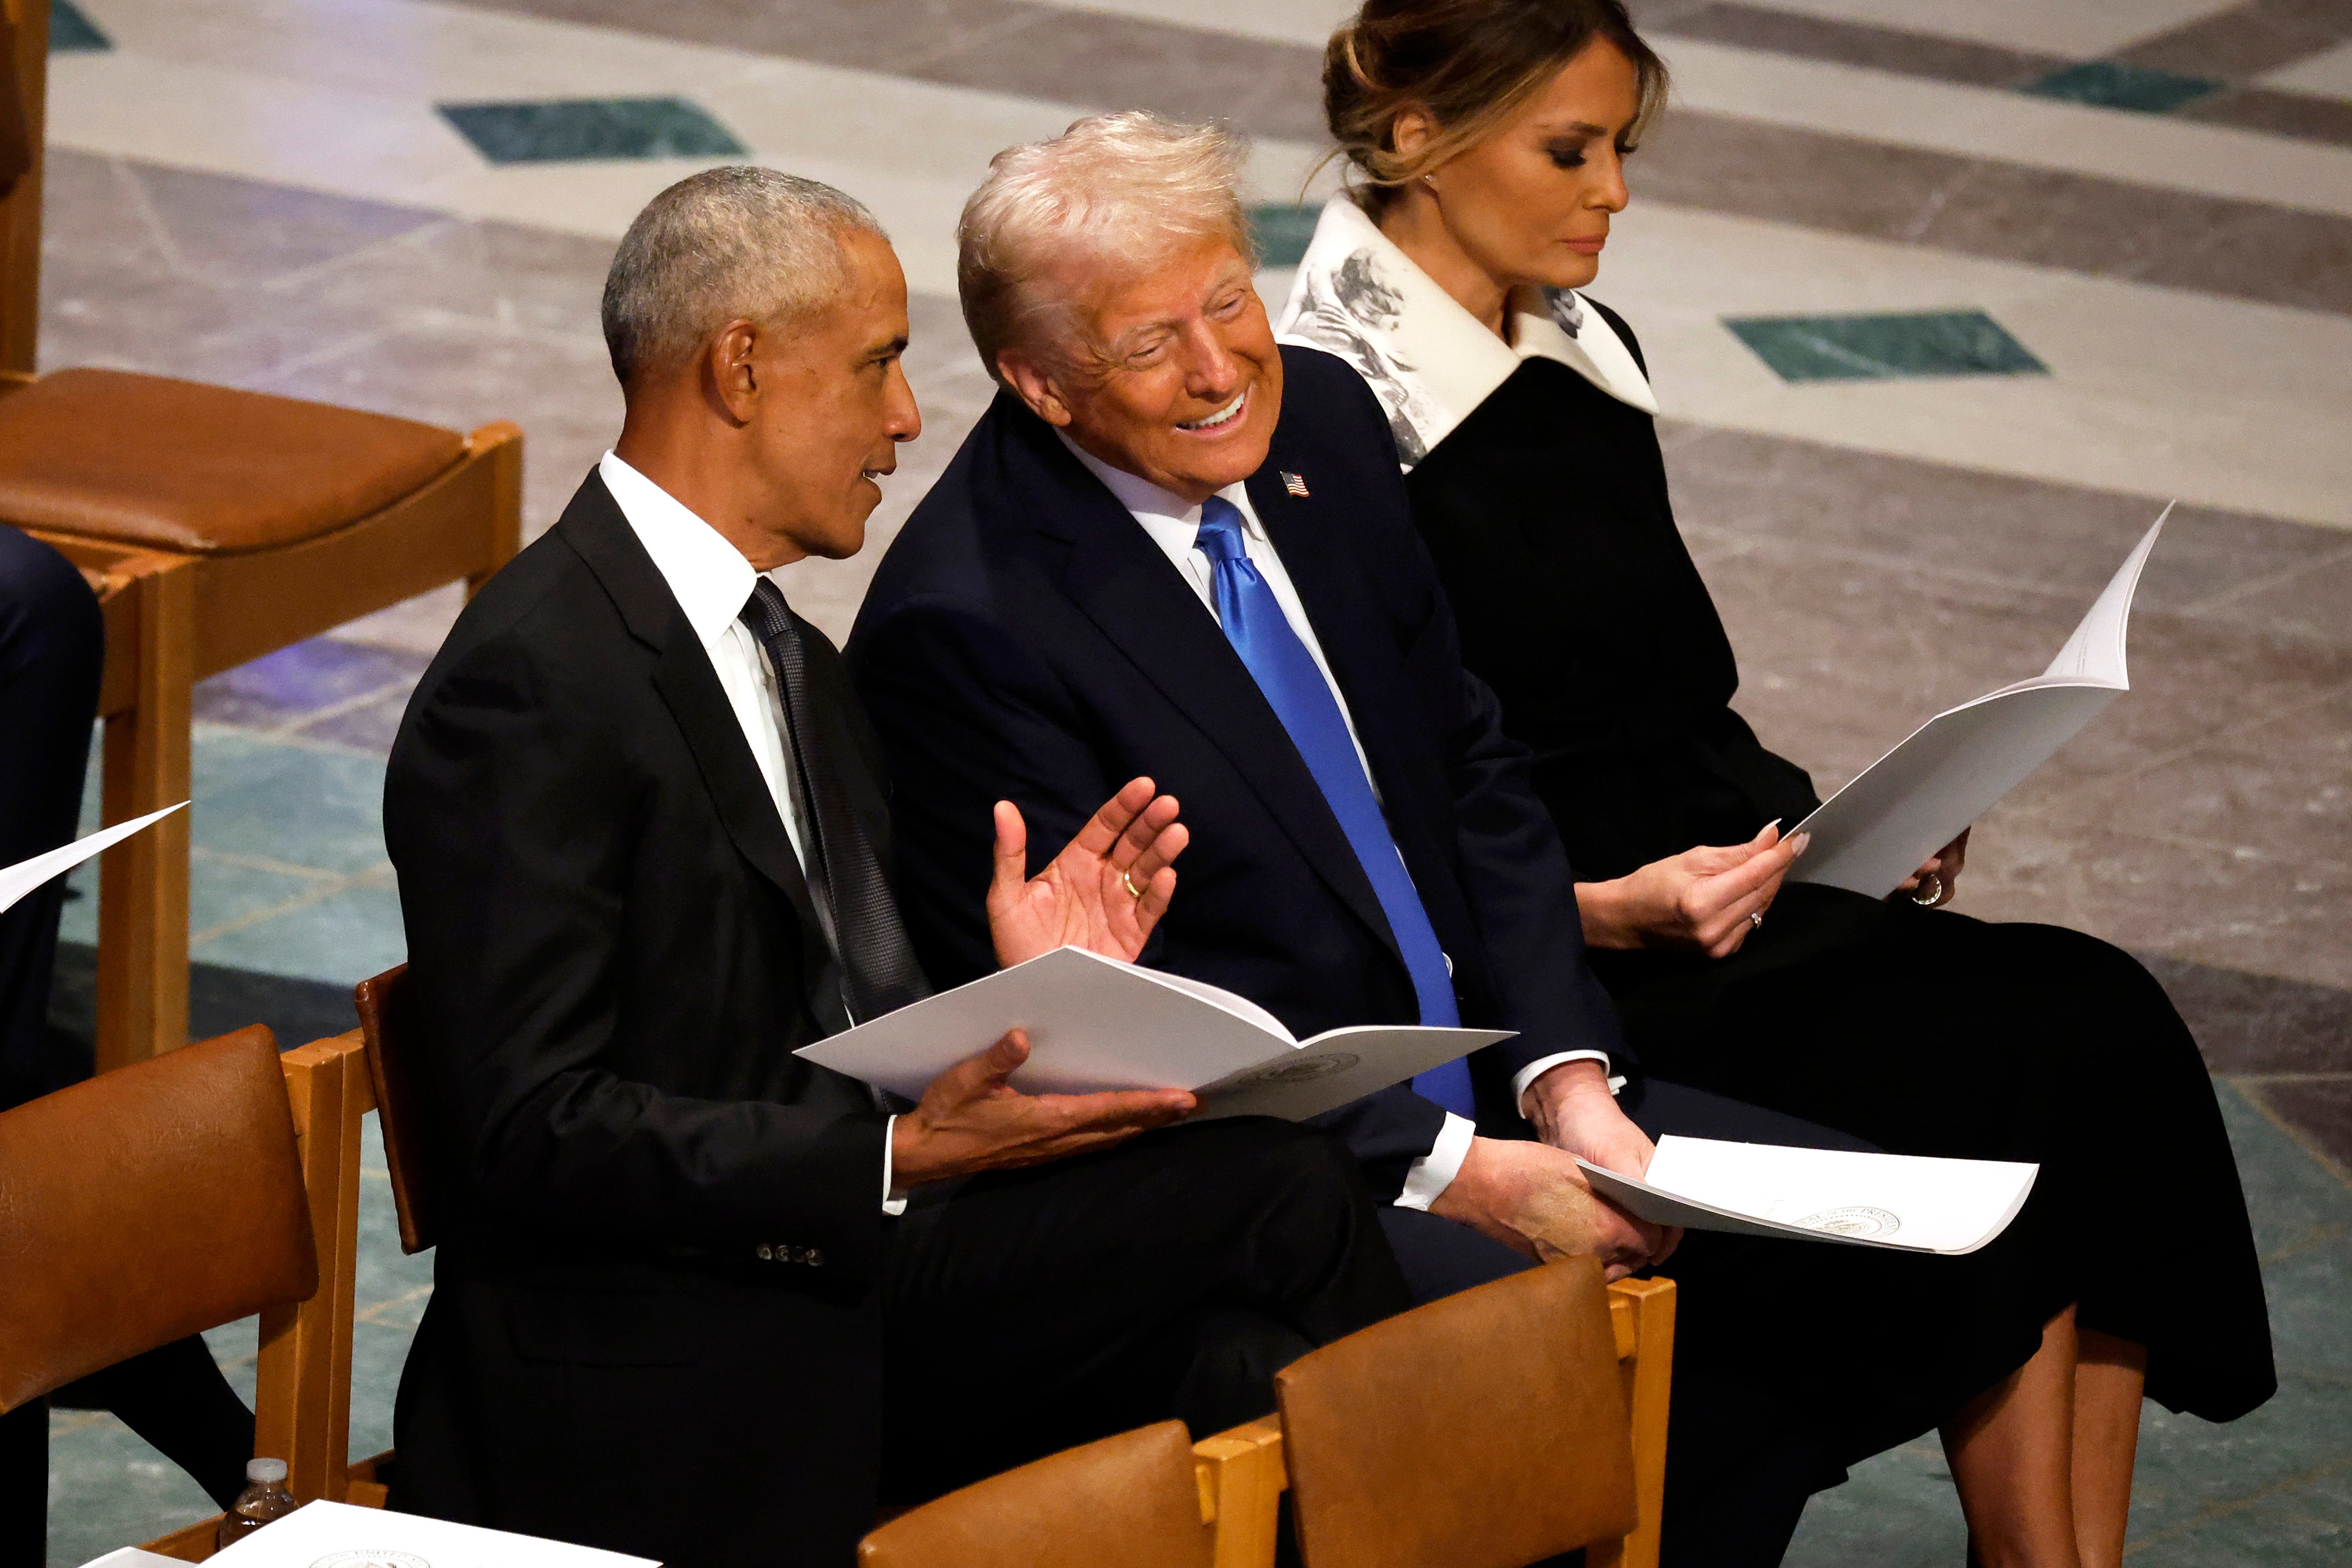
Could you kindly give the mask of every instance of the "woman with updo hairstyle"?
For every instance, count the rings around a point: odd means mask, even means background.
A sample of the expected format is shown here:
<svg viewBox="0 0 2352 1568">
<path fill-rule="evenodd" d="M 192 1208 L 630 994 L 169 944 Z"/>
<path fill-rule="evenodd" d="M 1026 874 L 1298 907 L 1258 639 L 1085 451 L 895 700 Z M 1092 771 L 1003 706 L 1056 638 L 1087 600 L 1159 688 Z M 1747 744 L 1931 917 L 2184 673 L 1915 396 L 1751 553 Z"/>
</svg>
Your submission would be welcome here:
<svg viewBox="0 0 2352 1568">
<path fill-rule="evenodd" d="M 1327 116 L 1351 187 L 1325 208 L 1282 322 L 1284 338 L 1347 358 L 1386 408 L 1417 520 L 1459 619 L 1465 664 L 1494 689 L 1575 865 L 1585 940 L 1649 1073 L 1787 1112 L 1904 1154 L 2039 1162 L 2042 1174 L 2002 1264 L 2042 1325 L 2038 1352 L 2002 1381 L 1951 1408 L 1916 1411 L 1911 1434 L 1938 1426 L 1982 1562 L 2105 1566 L 2120 1562 L 2141 1397 L 2222 1422 L 2258 1406 L 2275 1388 L 2262 1284 L 2236 1167 L 2197 1045 L 2153 977 L 2122 950 L 2058 926 L 1985 923 L 1946 909 L 1962 869 L 1966 832 L 1885 900 L 1786 879 L 1804 841 L 1780 836 L 1820 804 L 1806 770 L 1769 750 L 1730 705 L 1738 682 L 1731 646 L 1672 514 L 1646 364 L 1628 323 L 1589 296 L 1613 217 L 1628 204 L 1628 159 L 1666 100 L 1666 71 L 1615 0 L 1372 0 L 1330 39 L 1324 69 Z M 1795 1377 L 1838 1381 L 1839 1321 L 1868 1301 L 1821 1308 L 1811 1345 L 1789 1347 Z M 1685 1315 L 1749 1312 L 1686 1281 Z M 1994 1334 L 2003 1325 L 1954 1321 L 1937 1332 Z"/>
</svg>

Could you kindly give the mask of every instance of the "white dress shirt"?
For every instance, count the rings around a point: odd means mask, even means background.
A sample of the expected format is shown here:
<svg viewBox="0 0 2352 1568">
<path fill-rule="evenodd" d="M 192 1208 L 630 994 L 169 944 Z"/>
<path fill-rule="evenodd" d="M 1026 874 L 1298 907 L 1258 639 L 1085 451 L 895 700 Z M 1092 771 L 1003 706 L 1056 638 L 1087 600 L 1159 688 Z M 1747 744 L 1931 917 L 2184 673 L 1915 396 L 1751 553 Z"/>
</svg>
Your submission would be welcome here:
<svg viewBox="0 0 2352 1568">
<path fill-rule="evenodd" d="M 1213 617 L 1217 616 L 1213 593 L 1213 568 L 1196 542 L 1202 509 L 1146 480 L 1104 464 L 1057 431 L 1066 447 L 1112 492 L 1182 575 Z M 1274 595 L 1285 617 L 1328 685 L 1369 781 L 1379 792 L 1344 694 L 1340 691 L 1294 586 L 1242 484 L 1235 484 L 1218 493 L 1240 512 L 1245 554 Z M 1456 1176 L 1476 1130 L 1471 1121 L 1450 1112 L 1429 1153 L 1412 1163 L 1396 1204 L 1424 1211 Z"/>
<path fill-rule="evenodd" d="M 802 826 L 797 818 L 790 789 L 789 764 L 781 723 L 781 699 L 772 668 L 756 637 L 739 619 L 761 575 L 734 545 L 654 482 L 608 450 L 600 461 L 599 474 L 635 535 L 648 553 L 708 655 L 783 823 L 794 857 L 805 865 Z M 893 1116 L 884 1131 L 882 1190 L 886 1213 L 901 1214 L 906 1200 L 891 1197 Z"/>
</svg>

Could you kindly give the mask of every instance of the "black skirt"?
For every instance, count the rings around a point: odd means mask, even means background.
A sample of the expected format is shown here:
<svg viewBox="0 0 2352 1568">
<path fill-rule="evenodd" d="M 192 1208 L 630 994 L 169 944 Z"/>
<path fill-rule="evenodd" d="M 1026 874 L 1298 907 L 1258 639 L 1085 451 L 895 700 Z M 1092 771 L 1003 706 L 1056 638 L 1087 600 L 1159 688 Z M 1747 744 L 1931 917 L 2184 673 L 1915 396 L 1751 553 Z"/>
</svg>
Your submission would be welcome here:
<svg viewBox="0 0 2352 1568">
<path fill-rule="evenodd" d="M 1911 1260 L 1946 1286 L 1940 1296 L 1908 1295 L 1924 1343 L 1943 1343 L 1948 1373 L 1912 1386 L 1902 1369 L 1840 1363 L 1846 1375 L 1884 1389 L 1857 1406 L 1852 1437 L 1884 1448 L 1942 1419 L 1919 1417 L 1962 1382 L 2011 1360 L 2019 1329 L 2074 1303 L 2079 1325 L 2147 1347 L 2149 1395 L 2170 1408 L 2224 1422 L 2252 1410 L 2276 1390 L 2264 1296 L 2242 1191 L 2210 1077 L 2190 1034 L 2154 977 L 2126 952 L 2081 933 L 2036 924 L 1996 924 L 1806 884 L 1790 884 L 1742 950 L 1725 961 L 1676 953 L 1596 952 L 1592 956 L 1651 1074 L 1819 1122 L 1895 1153 L 2035 1162 L 2042 1168 L 2023 1212 L 1997 1242 L 1969 1258 Z M 1810 1289 L 1813 1338 L 1837 1347 L 1853 1312 Z M 1854 1458 L 1875 1449 L 1840 1443 Z"/>
</svg>

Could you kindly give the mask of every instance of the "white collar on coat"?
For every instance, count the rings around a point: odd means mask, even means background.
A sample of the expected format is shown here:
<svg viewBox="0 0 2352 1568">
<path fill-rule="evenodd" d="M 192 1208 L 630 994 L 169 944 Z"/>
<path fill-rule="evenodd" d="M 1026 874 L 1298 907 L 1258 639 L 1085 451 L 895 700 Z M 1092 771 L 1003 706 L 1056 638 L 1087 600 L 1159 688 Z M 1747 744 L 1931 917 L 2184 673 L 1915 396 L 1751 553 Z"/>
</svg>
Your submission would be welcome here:
<svg viewBox="0 0 2352 1568">
<path fill-rule="evenodd" d="M 1387 411 L 1404 468 L 1415 465 L 1530 357 L 1549 358 L 1572 369 L 1611 397 L 1654 414 L 1659 411 L 1650 385 L 1630 350 L 1601 316 L 1570 289 L 1542 289 L 1543 312 L 1521 308 L 1527 301 L 1514 296 L 1513 342 L 1499 340 L 1388 239 L 1347 194 L 1326 203 L 1277 329 L 1282 340 L 1334 353 L 1360 370 Z"/>
</svg>

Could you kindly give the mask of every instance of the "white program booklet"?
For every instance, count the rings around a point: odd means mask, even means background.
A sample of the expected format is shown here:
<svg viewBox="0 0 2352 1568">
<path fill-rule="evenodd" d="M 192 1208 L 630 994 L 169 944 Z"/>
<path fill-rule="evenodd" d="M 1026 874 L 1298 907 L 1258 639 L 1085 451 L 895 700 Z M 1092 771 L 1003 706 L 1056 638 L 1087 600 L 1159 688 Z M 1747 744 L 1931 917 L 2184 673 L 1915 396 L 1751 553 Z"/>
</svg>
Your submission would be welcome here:
<svg viewBox="0 0 2352 1568">
<path fill-rule="evenodd" d="M 911 1100 L 949 1066 L 982 1051 L 1013 1028 L 1025 1030 L 1033 1055 L 1010 1082 L 1028 1093 L 1074 1093 L 1122 1089 L 1177 1088 L 1193 1091 L 1202 1103 L 1193 1119 L 1247 1114 L 1297 1120 L 1322 1113 L 1500 1040 L 1509 1031 L 1420 1026 L 1360 1026 L 1330 1030 L 1301 1043 L 1269 1012 L 1243 997 L 1202 982 L 1121 962 L 1076 947 L 1064 947 L 803 1047 L 795 1054 Z"/>
<path fill-rule="evenodd" d="M 606 1551 L 412 1515 L 321 1500 L 311 1502 L 249 1534 L 208 1560 L 221 1568 L 659 1568 L 655 1562 Z"/>
<path fill-rule="evenodd" d="M 0 870 L 0 912 L 4 912 L 50 880 L 187 805 L 185 801 L 144 816 L 114 825 L 70 843 Z"/>
<path fill-rule="evenodd" d="M 1630 1213 L 1655 1224 L 1771 1237 L 1787 1237 L 1949 1255 L 1971 1253 L 1997 1238 L 2021 1208 L 2038 1174 L 2038 1165 L 1862 1153 L 1720 1141 L 1669 1134 L 1659 1139 L 1649 1168 L 1640 1180 L 1579 1160 L 1593 1188 Z"/>
<path fill-rule="evenodd" d="M 2125 648 L 2132 599 L 2143 568 L 2170 509 L 2168 505 L 2118 570 L 2044 674 L 2000 689 L 1932 718 L 1840 790 L 1790 831 L 1811 834 L 1811 843 L 1789 873 L 1792 880 L 1841 887 L 1878 898 L 1886 895 L 2075 735 L 2128 687 Z"/>
</svg>

